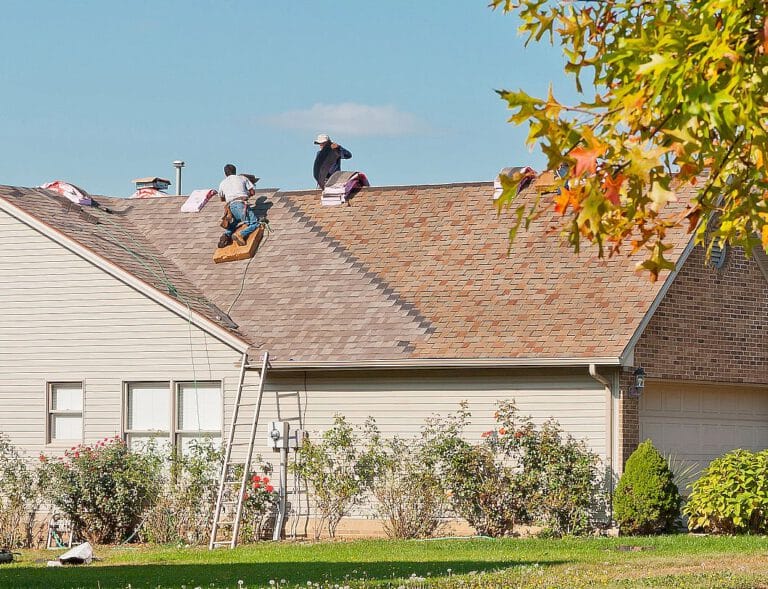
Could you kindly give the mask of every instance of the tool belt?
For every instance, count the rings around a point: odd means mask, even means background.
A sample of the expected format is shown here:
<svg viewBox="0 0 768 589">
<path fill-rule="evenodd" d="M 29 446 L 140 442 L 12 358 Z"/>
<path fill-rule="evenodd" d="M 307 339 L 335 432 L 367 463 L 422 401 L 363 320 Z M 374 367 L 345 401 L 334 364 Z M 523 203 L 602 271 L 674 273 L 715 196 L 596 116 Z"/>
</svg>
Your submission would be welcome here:
<svg viewBox="0 0 768 589">
<path fill-rule="evenodd" d="M 237 199 L 230 202 L 225 203 L 224 208 L 224 214 L 220 222 L 220 226 L 226 230 L 230 225 L 235 219 L 235 218 L 231 211 L 230 206 L 231 202 L 236 202 L 238 201 L 243 202 L 247 209 L 248 206 L 247 201 L 241 199 Z"/>
</svg>

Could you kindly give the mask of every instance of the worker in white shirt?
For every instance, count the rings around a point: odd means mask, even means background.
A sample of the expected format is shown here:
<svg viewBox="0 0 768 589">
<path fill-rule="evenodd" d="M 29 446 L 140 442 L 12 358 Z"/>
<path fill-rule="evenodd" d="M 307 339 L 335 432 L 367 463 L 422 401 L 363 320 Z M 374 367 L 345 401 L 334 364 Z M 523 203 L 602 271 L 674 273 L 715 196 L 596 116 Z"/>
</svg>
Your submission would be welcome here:
<svg viewBox="0 0 768 589">
<path fill-rule="evenodd" d="M 225 211 L 221 224 L 225 231 L 219 240 L 218 247 L 225 247 L 231 244 L 233 239 L 239 245 L 244 246 L 249 235 L 258 228 L 260 223 L 254 211 L 248 206 L 247 199 L 255 194 L 254 185 L 249 179 L 241 175 L 237 175 L 236 167 L 232 164 L 227 164 L 224 168 L 225 179 L 220 183 L 218 192 L 221 200 L 226 202 Z M 246 226 L 239 231 L 235 230 L 242 224 Z"/>
</svg>

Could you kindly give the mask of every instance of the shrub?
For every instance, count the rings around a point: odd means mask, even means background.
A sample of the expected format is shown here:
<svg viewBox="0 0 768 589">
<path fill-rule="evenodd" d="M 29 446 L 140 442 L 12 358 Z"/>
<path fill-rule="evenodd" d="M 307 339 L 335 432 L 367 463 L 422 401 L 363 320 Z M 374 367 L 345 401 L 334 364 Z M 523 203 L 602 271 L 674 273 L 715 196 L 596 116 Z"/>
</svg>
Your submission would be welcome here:
<svg viewBox="0 0 768 589">
<path fill-rule="evenodd" d="M 315 530 L 315 539 L 319 538 L 323 527 L 327 527 L 329 535 L 333 538 L 340 521 L 369 489 L 379 466 L 377 459 L 381 456 L 376 450 L 380 440 L 377 428 L 371 418 L 365 424 L 365 437 L 370 441 L 368 447 L 364 448 L 361 441 L 362 436 L 346 420 L 344 416 L 335 414 L 333 426 L 322 434 L 320 441 L 316 442 L 306 439 L 297 452 L 297 461 L 291 469 L 305 479 L 311 488 L 321 518 Z"/>
<path fill-rule="evenodd" d="M 373 483 L 373 493 L 377 501 L 377 513 L 383 520 L 383 526 L 387 537 L 401 539 L 422 538 L 432 536 L 439 529 L 447 504 L 445 495 L 433 470 L 427 467 L 423 454 L 423 444 L 418 440 L 407 441 L 396 438 L 382 445 L 381 468 Z"/>
<path fill-rule="evenodd" d="M 500 401 L 495 416 L 498 427 L 487 435 L 489 444 L 522 469 L 529 481 L 532 493 L 528 500 L 527 511 L 532 519 L 545 526 L 550 534 L 555 536 L 584 534 L 592 531 L 594 515 L 603 508 L 604 502 L 598 472 L 600 461 L 598 455 L 588 449 L 583 441 L 577 441 L 570 434 L 565 434 L 556 420 L 549 419 L 539 427 L 535 426 L 530 417 L 521 417 L 513 402 Z"/>
<path fill-rule="evenodd" d="M 268 475 L 272 472 L 271 465 L 265 464 L 260 468 L 260 474 L 256 472 L 251 472 L 243 506 L 243 523 L 241 529 L 241 537 L 243 541 L 264 539 L 267 532 L 267 524 L 279 499 L 279 493 L 272 484 Z M 255 458 L 257 462 L 261 460 L 260 455 Z"/>
<path fill-rule="evenodd" d="M 209 439 L 201 442 L 193 440 L 184 454 L 173 452 L 165 457 L 171 467 L 164 470 L 164 478 L 162 488 L 156 500 L 146 516 L 141 535 L 143 540 L 159 543 L 182 542 L 192 544 L 198 544 L 207 540 L 212 522 L 212 517 L 218 490 L 218 481 L 223 453 L 215 447 Z"/>
<path fill-rule="evenodd" d="M 689 517 L 688 524 L 689 529 L 702 529 L 707 532 L 731 534 L 747 532 L 756 533 L 768 533 L 768 480 L 766 476 L 768 472 L 768 449 L 757 453 L 739 449 L 728 453 L 712 461 L 701 476 L 693 485 L 693 489 L 683 512 Z"/>
<path fill-rule="evenodd" d="M 461 436 L 471 417 L 466 402 L 461 403 L 459 412 L 446 418 L 436 417 L 428 420 L 424 432 L 437 473 L 455 511 L 469 522 L 480 534 L 498 536 L 511 533 L 515 525 L 535 521 L 547 526 L 552 535 L 585 533 L 591 530 L 593 514 L 600 506 L 599 497 L 598 456 L 587 449 L 585 444 L 565 435 L 556 421 L 550 420 L 540 427 L 536 427 L 530 418 L 521 418 L 513 402 L 499 400 L 495 428 L 483 433 L 481 444 L 469 444 Z"/>
<path fill-rule="evenodd" d="M 622 533 L 635 534 L 654 534 L 670 531 L 680 512 L 681 499 L 673 478 L 673 474 L 664 458 L 653 445 L 649 439 L 640 444 L 628 459 L 623 473 L 615 491 L 613 501 L 614 517 Z"/>
<path fill-rule="evenodd" d="M 155 452 L 132 452 L 120 438 L 105 439 L 92 445 L 81 444 L 65 452 L 65 456 L 57 460 L 45 459 L 40 463 L 47 482 L 43 491 L 49 500 L 71 520 L 78 533 L 93 543 L 109 543 L 123 540 L 134 531 L 141 521 L 142 514 L 153 504 L 159 494 L 161 482 L 161 460 Z"/>
<path fill-rule="evenodd" d="M 424 440 L 428 467 L 434 470 L 454 511 L 474 527 L 478 534 L 496 537 L 511 533 L 516 524 L 527 521 L 526 499 L 532 492 L 532 481 L 514 465 L 506 464 L 502 456 L 494 452 L 494 448 L 485 441 L 480 444 L 471 444 L 463 439 L 462 434 L 471 416 L 465 401 L 460 404 L 459 412 L 444 417 L 436 416 L 428 419 L 422 433 Z"/>
<path fill-rule="evenodd" d="M 9 438 L 4 434 L 0 432 L 0 548 L 8 548 L 27 547 L 31 545 L 34 520 L 35 515 L 40 506 L 39 480 L 36 471 L 28 465 L 21 453 L 11 444 Z"/>
</svg>

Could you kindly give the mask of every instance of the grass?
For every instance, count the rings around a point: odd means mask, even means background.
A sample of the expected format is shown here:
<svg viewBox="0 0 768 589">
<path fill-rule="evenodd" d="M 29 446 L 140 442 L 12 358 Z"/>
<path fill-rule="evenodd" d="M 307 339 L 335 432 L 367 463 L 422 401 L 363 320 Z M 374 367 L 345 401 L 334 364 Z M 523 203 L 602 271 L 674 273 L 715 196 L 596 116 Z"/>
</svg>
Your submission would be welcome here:
<svg viewBox="0 0 768 589">
<path fill-rule="evenodd" d="M 98 547 L 95 552 L 102 560 L 87 567 L 45 568 L 45 560 L 55 558 L 57 551 L 24 551 L 19 562 L 0 568 L 0 588 L 65 588 L 168 588 L 205 589 L 271 587 L 358 587 L 460 587 L 473 588 L 496 587 L 712 587 L 768 589 L 768 540 L 763 537 L 699 537 L 679 535 L 654 538 L 582 539 L 546 540 L 530 539 L 402 541 L 377 540 L 313 544 L 267 543 L 211 552 L 203 548 L 147 547 Z M 629 546 L 645 548 L 627 551 L 619 548 Z"/>
</svg>

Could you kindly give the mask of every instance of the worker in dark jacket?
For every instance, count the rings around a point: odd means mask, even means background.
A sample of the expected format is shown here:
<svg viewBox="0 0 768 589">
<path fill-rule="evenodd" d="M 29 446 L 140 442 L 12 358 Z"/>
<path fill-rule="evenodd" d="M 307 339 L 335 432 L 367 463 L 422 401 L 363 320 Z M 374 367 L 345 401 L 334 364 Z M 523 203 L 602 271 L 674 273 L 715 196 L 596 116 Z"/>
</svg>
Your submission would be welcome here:
<svg viewBox="0 0 768 589">
<path fill-rule="evenodd" d="M 341 170 L 341 159 L 350 159 L 352 156 L 351 152 L 338 144 L 332 142 L 330 138 L 327 134 L 319 134 L 314 142 L 318 146 L 319 150 L 314 161 L 313 174 L 318 186 L 323 190 L 329 177 L 336 172 Z"/>
</svg>

